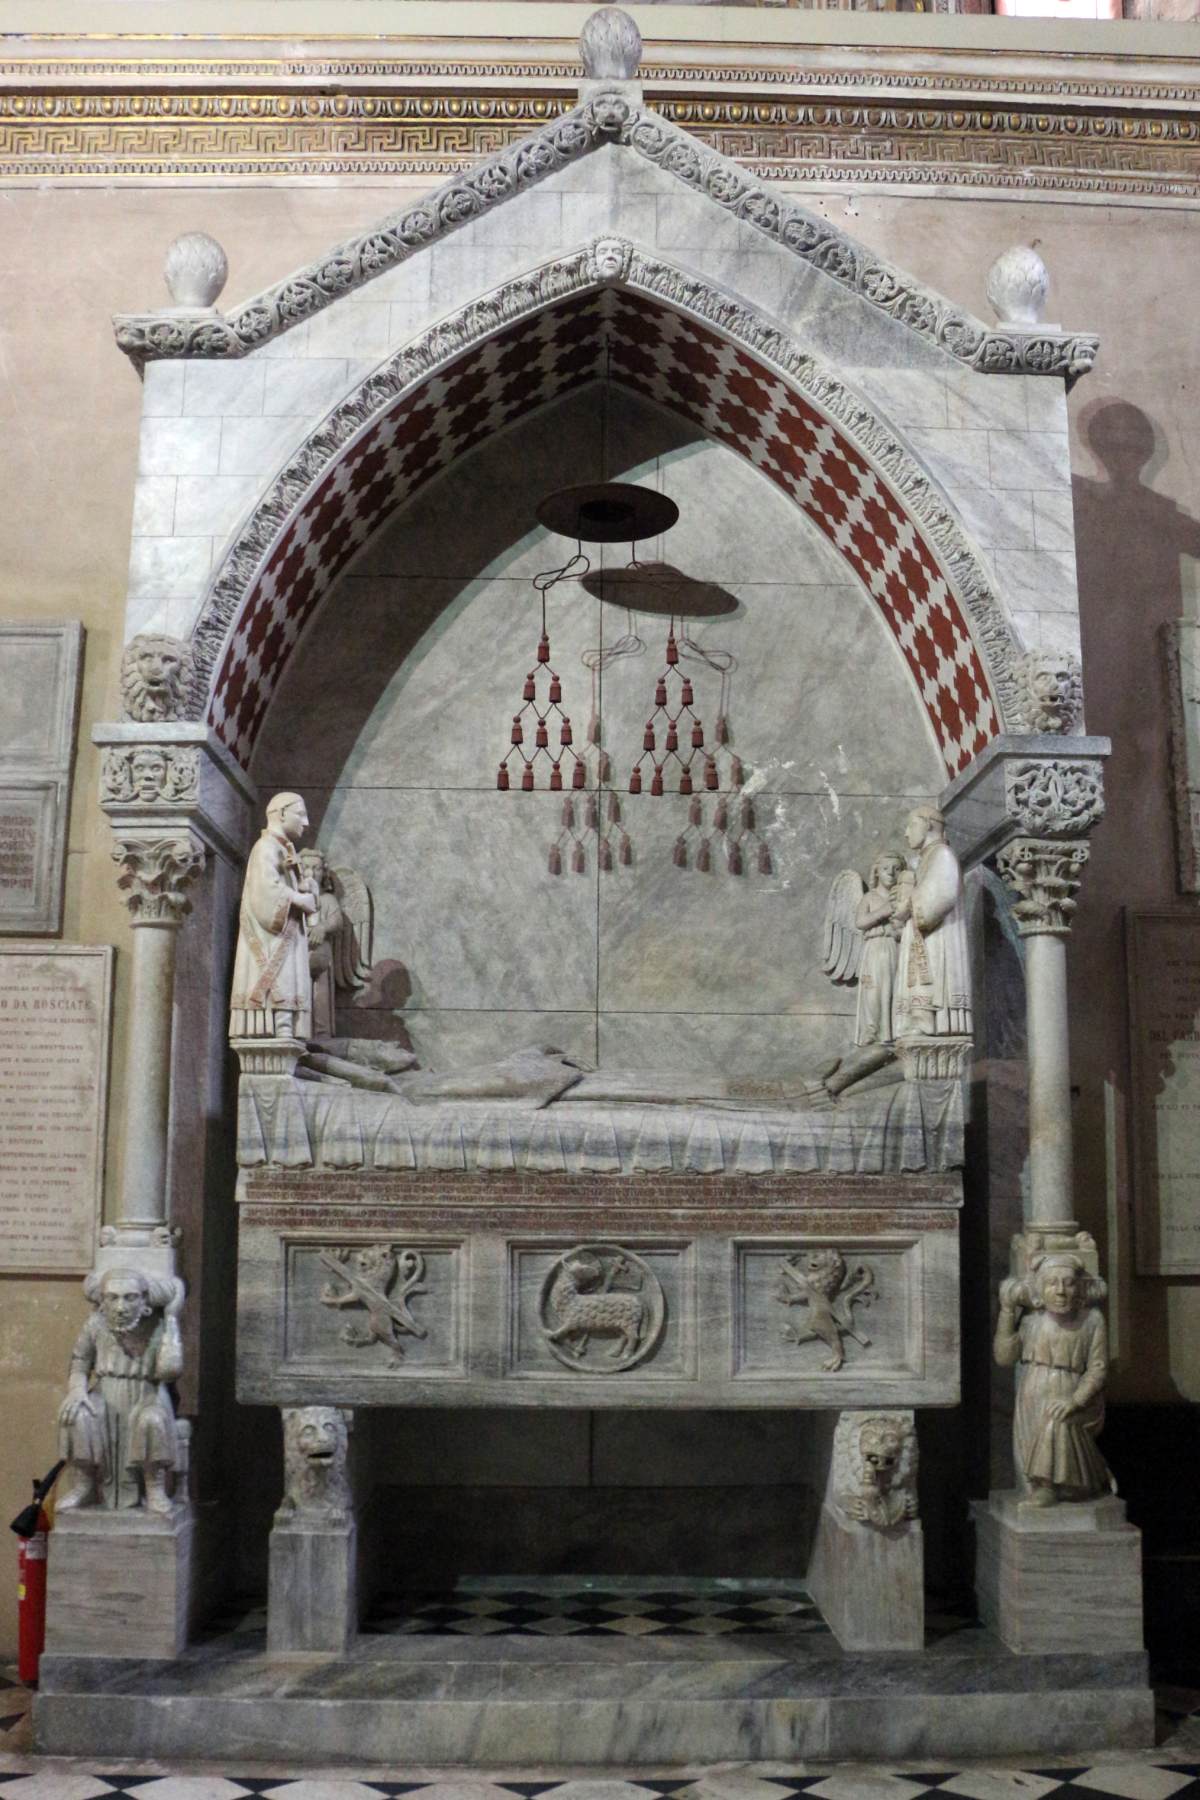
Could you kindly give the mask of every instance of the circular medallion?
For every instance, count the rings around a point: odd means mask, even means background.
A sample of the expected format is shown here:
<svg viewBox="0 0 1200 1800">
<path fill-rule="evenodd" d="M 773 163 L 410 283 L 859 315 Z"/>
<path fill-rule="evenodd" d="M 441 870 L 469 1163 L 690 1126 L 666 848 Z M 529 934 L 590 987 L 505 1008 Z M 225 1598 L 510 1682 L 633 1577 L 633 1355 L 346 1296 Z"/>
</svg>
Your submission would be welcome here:
<svg viewBox="0 0 1200 1800">
<path fill-rule="evenodd" d="M 557 1360 L 572 1370 L 595 1375 L 622 1372 L 643 1361 L 657 1345 L 665 1323 L 666 1303 L 660 1281 L 645 1261 L 630 1250 L 611 1244 L 584 1244 L 560 1254 L 544 1280 L 539 1301 L 539 1317 L 547 1345 Z"/>
<path fill-rule="evenodd" d="M 591 543 L 630 543 L 653 537 L 671 528 L 679 518 L 679 508 L 666 495 L 629 483 L 612 482 L 561 489 L 545 497 L 536 507 L 536 518 L 545 528 L 570 539 Z"/>
</svg>

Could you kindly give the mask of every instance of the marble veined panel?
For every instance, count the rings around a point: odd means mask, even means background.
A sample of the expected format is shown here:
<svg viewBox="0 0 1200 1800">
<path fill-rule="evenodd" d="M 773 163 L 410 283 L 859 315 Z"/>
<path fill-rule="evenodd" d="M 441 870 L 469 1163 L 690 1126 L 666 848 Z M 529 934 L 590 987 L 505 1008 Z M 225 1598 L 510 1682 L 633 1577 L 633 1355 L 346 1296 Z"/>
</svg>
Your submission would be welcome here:
<svg viewBox="0 0 1200 1800">
<path fill-rule="evenodd" d="M 783 1077 L 803 1074 L 844 1051 L 854 1035 L 853 990 L 830 990 L 831 1005 L 843 1004 L 842 1013 L 799 1010 L 783 1014 L 740 1012 L 661 1012 L 601 1011 L 598 1020 L 598 1061 L 601 1068 L 612 1070 L 648 1069 L 718 1077 Z"/>
<path fill-rule="evenodd" d="M 377 980 L 389 978 L 418 1007 L 580 1011 L 594 1007 L 596 986 L 596 894 L 594 877 L 565 880 L 548 873 L 547 852 L 559 829 L 561 795 L 354 788 L 322 796 L 316 836 L 331 863 L 359 869 L 371 888 L 374 905 L 374 957 Z"/>
<path fill-rule="evenodd" d="M 725 838 L 713 837 L 708 874 L 694 867 L 698 853 L 687 835 L 689 801 L 676 795 L 628 799 L 624 814 L 633 846 L 633 862 L 599 881 L 599 996 L 604 1011 L 798 1014 L 841 1009 L 850 991 L 833 986 L 821 971 L 824 910 L 831 881 L 844 867 L 866 868 L 880 848 L 903 844 L 903 824 L 910 801 L 903 797 L 852 798 L 757 793 L 752 800 L 755 828 L 741 837 L 742 874 L 730 873 Z M 680 835 L 687 845 L 688 867 L 675 862 Z M 740 805 L 729 807 L 733 836 L 740 832 Z M 757 856 L 764 846 L 771 862 L 769 872 L 760 872 Z"/>
</svg>

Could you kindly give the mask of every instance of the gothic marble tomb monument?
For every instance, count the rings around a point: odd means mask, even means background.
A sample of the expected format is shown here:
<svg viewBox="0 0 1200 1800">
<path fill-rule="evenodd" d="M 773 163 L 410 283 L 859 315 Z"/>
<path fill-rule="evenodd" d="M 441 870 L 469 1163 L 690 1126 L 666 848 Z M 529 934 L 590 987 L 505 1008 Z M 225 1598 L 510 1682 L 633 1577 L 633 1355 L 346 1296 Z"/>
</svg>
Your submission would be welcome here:
<svg viewBox="0 0 1200 1800">
<path fill-rule="evenodd" d="M 122 720 L 102 727 L 104 806 L 136 930 L 123 1216 L 105 1230 L 58 1424 L 70 1485 L 57 1530 L 37 1736 L 45 1750 L 199 1755 L 227 1736 L 244 1754 L 572 1763 L 1023 1749 L 1150 1741 L 1136 1533 L 1097 1446 L 1106 1377 L 1104 1286 L 1094 1244 L 1072 1217 L 1065 957 L 1101 801 L 1105 740 L 1086 736 L 1072 557 L 1053 596 L 1010 591 L 978 544 L 1017 495 L 1070 519 L 1065 387 L 1092 367 L 1095 338 L 1044 323 L 1046 268 L 1018 247 L 991 270 L 987 325 L 672 126 L 643 101 L 633 21 L 607 8 L 585 24 L 578 107 L 255 297 L 226 306 L 221 248 L 198 232 L 169 248 L 170 307 L 116 320 L 117 345 L 143 374 L 145 477 L 210 471 L 196 498 L 207 543 L 158 537 L 153 564 L 171 576 L 130 588 Z M 788 1553 L 829 1629 L 798 1644 L 458 1645 L 363 1632 L 373 1593 L 404 1583 L 415 1504 L 389 1485 L 389 1418 L 474 1411 L 673 1414 L 780 1415 L 803 1441 L 814 1499 Z M 926 1642 L 924 1500 L 944 1501 L 947 1445 L 987 1427 L 961 1405 L 965 1343 L 992 1345 L 1016 1383 L 1011 1481 L 973 1505 L 979 1630 L 951 1647 Z M 973 1259 L 987 1243 L 988 1174 L 969 1126 L 973 1050 L 999 1022 L 1027 1034 L 1030 1094 L 1026 1210 L 990 1315 Z M 195 1626 L 230 1590 L 212 1484 L 240 1405 L 272 1409 L 243 1476 L 248 1494 L 272 1467 L 266 1642 L 196 1639 Z M 220 446 L 239 443 L 238 478 L 221 475 Z"/>
</svg>

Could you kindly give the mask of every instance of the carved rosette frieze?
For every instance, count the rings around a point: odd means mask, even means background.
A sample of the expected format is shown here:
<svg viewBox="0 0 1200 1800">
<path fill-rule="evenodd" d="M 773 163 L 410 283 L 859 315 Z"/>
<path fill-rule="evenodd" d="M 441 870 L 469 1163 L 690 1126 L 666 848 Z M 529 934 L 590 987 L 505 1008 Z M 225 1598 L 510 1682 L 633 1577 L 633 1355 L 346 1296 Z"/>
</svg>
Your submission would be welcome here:
<svg viewBox="0 0 1200 1800">
<path fill-rule="evenodd" d="M 665 1323 L 666 1305 L 662 1286 L 650 1265 L 631 1250 L 613 1244 L 580 1244 L 559 1255 L 546 1277 L 539 1298 L 539 1316 L 544 1342 L 555 1358 L 570 1370 L 591 1375 L 620 1373 L 644 1361 L 657 1346 Z"/>
<path fill-rule="evenodd" d="M 112 856 L 119 869 L 118 882 L 135 925 L 177 926 L 190 908 L 186 887 L 204 869 L 205 851 L 201 841 L 189 831 L 137 833 L 123 830 L 116 832 Z"/>
<path fill-rule="evenodd" d="M 1020 837 L 1012 840 L 997 854 L 996 867 L 1013 897 L 1013 910 L 1021 936 L 1049 935 L 1065 936 L 1069 931 L 1076 905 L 1076 896 L 1090 852 L 1085 842 Z"/>
<path fill-rule="evenodd" d="M 1102 766 L 1098 759 L 1038 759 L 1008 764 L 1005 771 L 1006 809 L 1021 831 L 1036 835 L 1053 834 L 1075 837 L 1086 835 L 1104 814 Z"/>
<path fill-rule="evenodd" d="M 147 808 L 157 805 L 195 804 L 199 797 L 199 750 L 194 747 L 180 747 L 152 744 L 133 744 L 110 747 L 104 753 L 101 769 L 101 803 L 105 806 Z"/>
</svg>

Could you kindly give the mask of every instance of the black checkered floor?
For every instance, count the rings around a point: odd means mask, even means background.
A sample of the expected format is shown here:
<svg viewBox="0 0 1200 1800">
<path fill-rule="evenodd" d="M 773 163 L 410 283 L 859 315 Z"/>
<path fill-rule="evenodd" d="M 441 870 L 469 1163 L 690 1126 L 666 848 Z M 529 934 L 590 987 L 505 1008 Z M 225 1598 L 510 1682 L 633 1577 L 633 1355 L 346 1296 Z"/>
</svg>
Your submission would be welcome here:
<svg viewBox="0 0 1200 1800">
<path fill-rule="evenodd" d="M 377 1604 L 364 1629 L 368 1635 L 420 1635 L 447 1634 L 476 1637 L 499 1635 L 564 1636 L 762 1636 L 829 1631 L 814 1604 L 804 1591 L 721 1595 L 663 1589 L 634 1593 L 599 1588 L 571 1593 L 515 1588 L 508 1590 L 398 1596 Z"/>
</svg>

